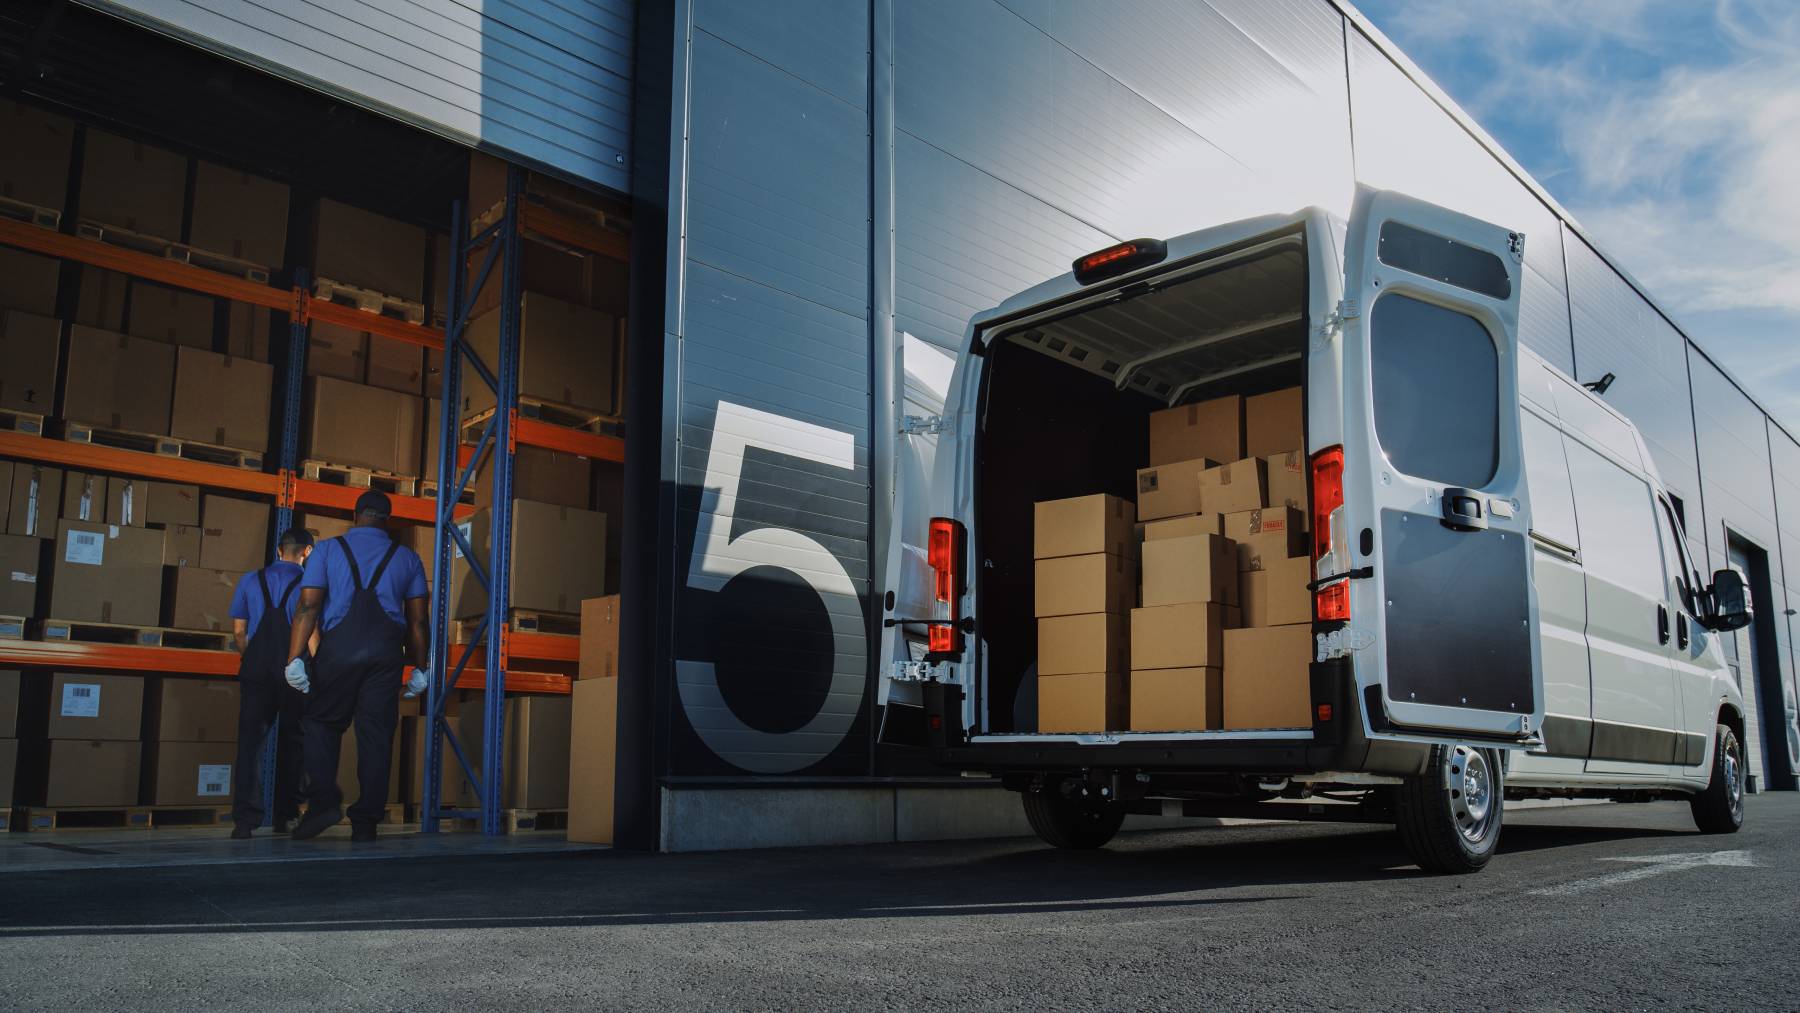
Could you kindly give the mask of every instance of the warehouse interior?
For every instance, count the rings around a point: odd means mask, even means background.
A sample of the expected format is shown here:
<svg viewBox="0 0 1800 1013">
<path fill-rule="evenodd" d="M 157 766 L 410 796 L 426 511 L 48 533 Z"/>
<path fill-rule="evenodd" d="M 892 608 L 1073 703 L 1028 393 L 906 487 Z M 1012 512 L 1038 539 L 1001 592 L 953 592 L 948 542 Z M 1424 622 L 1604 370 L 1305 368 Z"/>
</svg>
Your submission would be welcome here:
<svg viewBox="0 0 1800 1013">
<path fill-rule="evenodd" d="M 75 4 L 0 4 L 0 249 L 0 550 L 9 576 L 0 595 L 0 821 L 39 841 L 92 828 L 172 841 L 228 828 L 238 667 L 228 603 L 239 576 L 265 565 L 283 529 L 303 525 L 323 540 L 344 532 L 357 495 L 374 488 L 393 498 L 393 539 L 417 551 L 432 582 L 435 687 L 404 706 L 392 767 L 386 830 L 610 840 L 623 497 L 629 208 L 621 196 L 583 188 Z M 507 571 L 507 593 L 492 601 L 469 556 Z M 354 736 L 346 736 L 339 784 L 354 783 Z M 483 375 L 515 381 L 497 393 Z M 504 744 L 482 748 L 496 726 Z"/>
</svg>

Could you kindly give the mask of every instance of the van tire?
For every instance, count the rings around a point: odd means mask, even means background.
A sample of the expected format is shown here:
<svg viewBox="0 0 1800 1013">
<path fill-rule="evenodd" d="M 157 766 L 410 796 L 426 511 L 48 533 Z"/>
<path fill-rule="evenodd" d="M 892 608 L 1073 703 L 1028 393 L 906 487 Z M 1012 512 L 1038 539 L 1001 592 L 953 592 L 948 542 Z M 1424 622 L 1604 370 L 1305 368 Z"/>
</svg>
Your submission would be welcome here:
<svg viewBox="0 0 1800 1013">
<path fill-rule="evenodd" d="M 1466 874 L 1481 870 L 1496 851 L 1503 820 L 1504 795 L 1503 770 L 1499 752 L 1465 745 L 1433 746 L 1427 773 L 1409 779 L 1395 792 L 1396 827 L 1409 854 L 1424 872 L 1433 873 Z M 1466 806 L 1467 799 L 1479 797 L 1481 809 Z"/>
<path fill-rule="evenodd" d="M 1716 728 L 1715 747 L 1711 773 L 1707 788 L 1689 799 L 1694 822 L 1701 832 L 1709 834 L 1735 833 L 1741 828 L 1744 816 L 1743 778 L 1744 774 L 1742 748 L 1733 729 L 1720 723 Z"/>
<path fill-rule="evenodd" d="M 1041 784 L 1034 784 L 1021 793 L 1024 810 L 1032 829 L 1046 843 L 1057 848 L 1087 850 L 1102 847 L 1116 835 L 1126 815 L 1122 806 L 1115 803 L 1089 803 L 1069 797 L 1064 791 L 1061 781 L 1047 781 Z"/>
</svg>

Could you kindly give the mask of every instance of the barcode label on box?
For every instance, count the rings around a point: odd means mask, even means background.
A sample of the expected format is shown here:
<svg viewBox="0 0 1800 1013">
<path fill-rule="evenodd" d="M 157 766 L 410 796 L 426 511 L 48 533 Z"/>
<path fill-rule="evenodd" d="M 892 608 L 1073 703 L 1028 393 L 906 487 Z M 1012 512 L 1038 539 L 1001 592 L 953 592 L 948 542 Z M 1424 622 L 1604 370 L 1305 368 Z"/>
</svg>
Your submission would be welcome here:
<svg viewBox="0 0 1800 1013">
<path fill-rule="evenodd" d="M 36 574 L 19 571 L 11 571 L 11 580 L 14 582 L 35 584 L 37 580 Z"/>
<path fill-rule="evenodd" d="M 65 561 L 69 563 L 98 566 L 102 564 L 105 539 L 99 532 L 70 531 L 65 551 Z"/>
<path fill-rule="evenodd" d="M 198 766 L 198 777 L 197 794 L 202 797 L 222 797 L 231 794 L 232 767 L 230 764 L 203 764 Z"/>
<path fill-rule="evenodd" d="M 465 521 L 455 525 L 457 529 L 462 535 L 463 539 L 472 541 L 472 521 Z M 451 543 L 454 558 L 459 559 L 464 558 L 460 543 L 452 538 Z"/>
<path fill-rule="evenodd" d="M 100 707 L 101 686 L 97 684 L 65 683 L 63 689 L 60 713 L 61 717 L 90 718 L 99 717 Z"/>
</svg>

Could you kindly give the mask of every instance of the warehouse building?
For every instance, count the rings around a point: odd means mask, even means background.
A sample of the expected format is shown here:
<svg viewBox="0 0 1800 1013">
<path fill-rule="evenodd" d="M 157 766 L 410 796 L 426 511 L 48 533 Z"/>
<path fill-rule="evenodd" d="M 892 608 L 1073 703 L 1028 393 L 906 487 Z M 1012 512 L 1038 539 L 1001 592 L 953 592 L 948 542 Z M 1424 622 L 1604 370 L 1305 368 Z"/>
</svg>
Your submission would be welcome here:
<svg viewBox="0 0 1800 1013">
<path fill-rule="evenodd" d="M 949 779 L 879 740 L 885 677 L 903 650 L 881 623 L 904 549 L 924 539 L 918 491 L 929 471 L 934 415 L 970 317 L 1111 243 L 1315 205 L 1345 216 L 1357 183 L 1402 191 L 1526 234 L 1522 340 L 1577 379 L 1615 378 L 1604 397 L 1635 421 L 1681 511 L 1696 561 L 1745 572 L 1758 618 L 1727 644 L 1747 702 L 1752 783 L 1792 789 L 1800 759 L 1785 561 L 1800 554 L 1800 446 L 1475 124 L 1343 0 L 1205 0 L 1108 6 L 1061 0 L 806 0 L 774 5 L 682 0 L 445 4 L 103 0 L 73 5 L 12 1 L 0 8 L 0 70 L 9 134 L 64 151 L 61 175 L 0 164 L 0 300 L 5 316 L 9 552 L 42 575 L 0 606 L 24 638 L 0 642 L 0 665 L 22 671 L 18 788 L 41 795 L 49 770 L 96 771 L 32 716 L 71 683 L 136 682 L 142 709 L 91 750 L 138 757 L 141 769 L 111 786 L 145 807 L 162 799 L 159 770 L 216 766 L 175 697 L 214 691 L 227 665 L 202 657 L 207 580 L 257 566 L 283 520 L 341 526 L 349 488 L 388 484 L 424 557 L 461 575 L 464 543 L 430 534 L 441 515 L 511 586 L 492 596 L 459 575 L 437 583 L 438 643 L 453 658 L 471 644 L 471 672 L 437 703 L 464 748 L 500 733 L 477 798 L 425 712 L 413 718 L 395 792 L 433 824 L 446 804 L 493 833 L 525 813 L 571 809 L 601 781 L 616 789 L 607 835 L 628 846 L 667 849 L 889 840 L 1023 829 L 1014 799 L 985 782 Z M 125 598 L 66 576 L 68 534 L 145 502 L 151 514 L 124 520 L 141 594 Z M 448 424 L 488 457 L 460 508 L 437 433 Z M 613 595 L 579 621 L 587 642 L 617 619 L 617 665 L 571 647 L 581 601 Z M 474 347 L 519 388 L 496 396 L 445 342 Z M 83 640 L 105 624 L 156 632 L 158 643 Z M 35 380 L 14 380 L 32 348 Z M 444 409 L 444 371 L 459 390 Z"/>
</svg>

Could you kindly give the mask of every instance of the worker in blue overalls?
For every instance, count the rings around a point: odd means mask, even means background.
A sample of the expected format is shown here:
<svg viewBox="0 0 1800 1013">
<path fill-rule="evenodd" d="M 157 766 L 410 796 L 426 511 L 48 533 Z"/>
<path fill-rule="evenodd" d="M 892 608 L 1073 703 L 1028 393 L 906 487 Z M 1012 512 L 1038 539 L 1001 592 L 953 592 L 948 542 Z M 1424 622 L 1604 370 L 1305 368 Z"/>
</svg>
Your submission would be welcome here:
<svg viewBox="0 0 1800 1013">
<path fill-rule="evenodd" d="M 372 841 L 385 810 L 404 665 L 409 659 L 415 667 L 404 688 L 407 698 L 418 696 L 428 684 L 426 599 L 429 593 L 418 554 L 394 541 L 387 529 L 392 506 L 386 494 L 369 490 L 356 500 L 353 527 L 343 535 L 321 543 L 306 564 L 288 648 L 287 683 L 309 696 L 303 723 L 308 810 L 293 830 L 294 839 L 310 839 L 342 820 L 344 813 L 337 777 L 342 734 L 354 723 L 360 796 L 348 809 L 354 841 Z M 321 630 L 319 645 L 308 666 L 305 649 L 314 630 Z"/>
<path fill-rule="evenodd" d="M 298 815 L 302 796 L 304 696 L 284 682 L 284 668 L 303 565 L 313 547 L 313 535 L 301 526 L 282 532 L 277 544 L 277 559 L 268 566 L 244 575 L 237 584 L 228 614 L 233 621 L 235 642 L 241 656 L 239 671 L 240 705 L 237 758 L 234 772 L 233 839 L 248 839 L 263 820 L 260 749 L 278 717 L 273 821 L 276 833 L 287 832 Z"/>
</svg>

